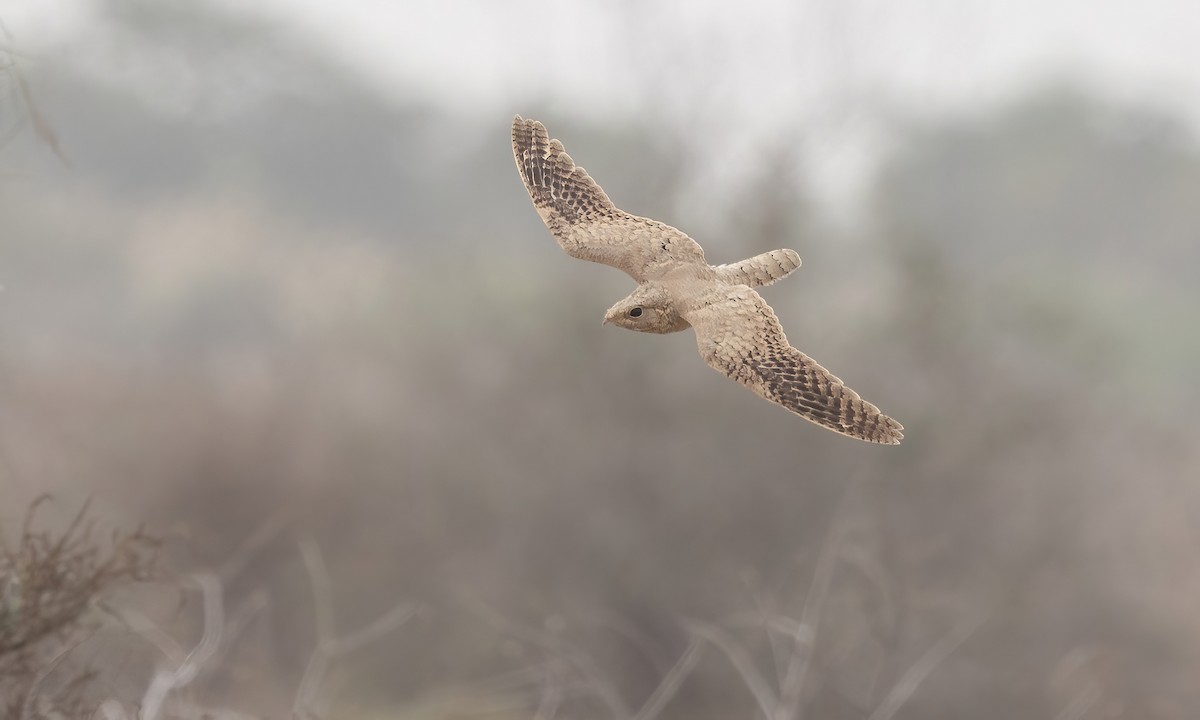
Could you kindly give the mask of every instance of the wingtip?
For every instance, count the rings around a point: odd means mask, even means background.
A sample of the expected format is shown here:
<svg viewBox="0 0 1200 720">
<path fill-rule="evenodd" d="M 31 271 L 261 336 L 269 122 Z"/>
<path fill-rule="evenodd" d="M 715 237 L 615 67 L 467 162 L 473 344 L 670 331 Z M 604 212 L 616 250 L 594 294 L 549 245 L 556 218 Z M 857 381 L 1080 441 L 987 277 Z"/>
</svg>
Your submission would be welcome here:
<svg viewBox="0 0 1200 720">
<path fill-rule="evenodd" d="M 860 434 L 846 433 L 842 433 L 851 437 L 874 444 L 889 446 L 895 446 L 900 445 L 904 437 L 902 433 L 896 433 L 886 434 L 875 436 L 865 436 Z"/>
<path fill-rule="evenodd" d="M 523 118 L 520 114 L 515 114 L 511 125 L 514 144 L 530 145 L 549 142 L 544 126 L 536 120 Z"/>
<path fill-rule="evenodd" d="M 845 427 L 841 429 L 832 428 L 846 435 L 869 443 L 883 445 L 900 445 L 904 438 L 903 427 L 900 423 L 888 416 L 881 413 L 877 415 L 877 422 L 870 426 Z"/>
<path fill-rule="evenodd" d="M 884 444 L 893 445 L 900 445 L 902 440 L 904 439 L 903 426 L 891 418 L 887 418 L 889 422 L 889 433 L 880 441 Z"/>
</svg>

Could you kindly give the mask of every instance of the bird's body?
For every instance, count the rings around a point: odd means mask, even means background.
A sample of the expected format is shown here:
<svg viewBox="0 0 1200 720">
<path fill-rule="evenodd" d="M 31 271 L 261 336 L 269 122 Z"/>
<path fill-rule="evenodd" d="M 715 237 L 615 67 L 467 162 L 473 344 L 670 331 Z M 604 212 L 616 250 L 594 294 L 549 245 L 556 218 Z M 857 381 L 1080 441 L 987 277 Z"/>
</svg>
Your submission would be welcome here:
<svg viewBox="0 0 1200 720">
<path fill-rule="evenodd" d="M 903 437 L 901 425 L 885 415 L 810 358 L 789 344 L 774 311 L 753 288 L 768 285 L 792 273 L 802 262 L 792 250 L 776 250 L 728 265 L 710 266 L 700 245 L 682 232 L 666 224 L 620 211 L 589 175 L 570 158 L 559 141 L 550 139 L 542 123 L 514 117 L 511 137 L 517 167 L 539 215 L 568 255 L 622 269 L 640 285 L 606 312 L 605 323 L 641 332 L 664 334 L 694 328 L 700 354 L 709 365 L 766 398 L 815 423 L 848 436 L 876 443 L 898 444 Z"/>
</svg>

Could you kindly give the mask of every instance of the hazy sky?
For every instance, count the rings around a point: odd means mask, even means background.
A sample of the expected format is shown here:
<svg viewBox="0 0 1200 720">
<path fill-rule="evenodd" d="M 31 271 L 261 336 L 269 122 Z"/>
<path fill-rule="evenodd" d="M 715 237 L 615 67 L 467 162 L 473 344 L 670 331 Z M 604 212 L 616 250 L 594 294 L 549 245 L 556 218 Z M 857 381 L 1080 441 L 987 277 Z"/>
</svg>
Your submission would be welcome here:
<svg viewBox="0 0 1200 720">
<path fill-rule="evenodd" d="M 1189 0 L 998 0 L 987 2 L 964 0 L 776 0 L 625 2 L 567 2 L 472 0 L 435 0 L 330 2 L 326 0 L 267 0 L 263 3 L 367 72 L 388 83 L 399 79 L 416 84 L 432 96 L 458 104 L 508 104 L 513 90 L 543 94 L 552 91 L 596 107 L 620 106 L 629 86 L 639 84 L 637 74 L 667 70 L 686 74 L 685 68 L 638 66 L 644 60 L 686 61 L 701 76 L 734 76 L 733 99 L 770 110 L 813 99 L 845 82 L 918 104 L 971 104 L 991 99 L 1048 74 L 1066 74 L 1116 94 L 1183 106 L 1200 118 L 1200 4 Z M 658 49 L 631 52 L 631 45 L 659 43 Z"/>
<path fill-rule="evenodd" d="M 688 66 L 700 77 L 734 77 L 730 101 L 765 110 L 785 107 L 846 84 L 888 93 L 913 104 L 972 104 L 1001 95 L 1043 75 L 1067 74 L 1116 94 L 1179 105 L 1200 118 L 1200 3 L 1184 0 L 974 0 L 739 0 L 735 2 L 703 0 L 549 2 L 534 0 L 262 0 L 252 5 L 236 0 L 218 0 L 230 7 L 253 7 L 278 18 L 279 26 L 328 48 L 384 85 L 414 85 L 435 99 L 461 106 L 510 105 L 513 92 L 563 96 L 572 102 L 604 108 L 620 107 L 641 74 L 687 74 Z M 57 43 L 73 33 L 86 33 L 95 3 L 90 0 L 9 0 L 0 12 L 19 50 Z"/>
<path fill-rule="evenodd" d="M 727 140 L 712 152 L 737 155 L 739 139 L 773 132 L 788 141 L 799 136 L 813 149 L 808 159 L 830 187 L 855 184 L 880 143 L 872 123 L 880 109 L 914 115 L 984 111 L 1040 82 L 1067 79 L 1114 98 L 1173 110 L 1200 129 L 1200 3 L 1193 0 L 802 0 L 703 0 L 548 2 L 538 0 L 261 0 L 253 6 L 281 33 L 322 47 L 388 92 L 419 96 L 464 114 L 506 116 L 586 113 L 599 117 L 640 115 L 648 124 L 688 129 Z M 0 10 L 15 47 L 32 55 L 88 32 L 96 4 L 90 0 L 15 0 Z M 251 6 L 239 0 L 217 0 L 234 9 Z"/>
</svg>

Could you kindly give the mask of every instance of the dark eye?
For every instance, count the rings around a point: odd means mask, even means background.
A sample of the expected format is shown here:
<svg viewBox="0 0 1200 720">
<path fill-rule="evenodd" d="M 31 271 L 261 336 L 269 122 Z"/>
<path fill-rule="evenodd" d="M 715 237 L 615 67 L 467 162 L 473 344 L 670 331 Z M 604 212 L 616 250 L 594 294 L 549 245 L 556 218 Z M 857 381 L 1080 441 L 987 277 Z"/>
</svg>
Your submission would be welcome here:
<svg viewBox="0 0 1200 720">
<path fill-rule="evenodd" d="M 642 307 L 635 307 L 628 312 L 629 317 L 637 318 L 641 316 L 643 312 Z"/>
</svg>

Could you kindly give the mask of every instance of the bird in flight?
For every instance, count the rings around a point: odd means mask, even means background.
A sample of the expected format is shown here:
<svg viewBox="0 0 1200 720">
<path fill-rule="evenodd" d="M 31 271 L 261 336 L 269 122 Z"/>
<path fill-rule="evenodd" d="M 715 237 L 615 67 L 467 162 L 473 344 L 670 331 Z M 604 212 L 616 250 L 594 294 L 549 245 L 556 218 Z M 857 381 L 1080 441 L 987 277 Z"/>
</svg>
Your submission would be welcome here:
<svg viewBox="0 0 1200 720">
<path fill-rule="evenodd" d="M 513 117 L 512 140 L 516 166 L 538 214 L 566 252 L 576 258 L 606 264 L 624 271 L 638 283 L 638 288 L 607 311 L 603 323 L 641 332 L 664 334 L 694 328 L 700 355 L 712 368 L 741 383 L 760 396 L 820 426 L 857 439 L 882 444 L 900 444 L 903 427 L 803 353 L 790 345 L 774 312 L 754 288 L 766 286 L 792 273 L 802 262 L 793 250 L 773 250 L 733 264 L 712 266 L 706 260 L 702 248 L 686 234 L 662 222 L 629 214 L 616 207 L 597 183 L 566 152 L 560 140 L 550 138 L 541 122 Z"/>
</svg>

